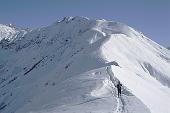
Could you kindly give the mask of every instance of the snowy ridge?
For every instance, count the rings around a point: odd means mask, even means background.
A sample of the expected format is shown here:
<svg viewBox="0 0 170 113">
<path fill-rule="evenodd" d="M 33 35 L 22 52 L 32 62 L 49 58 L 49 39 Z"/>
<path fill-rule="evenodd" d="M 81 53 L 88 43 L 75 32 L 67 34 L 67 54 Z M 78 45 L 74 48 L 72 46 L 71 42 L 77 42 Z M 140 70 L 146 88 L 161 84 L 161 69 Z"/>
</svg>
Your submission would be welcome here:
<svg viewBox="0 0 170 113">
<path fill-rule="evenodd" d="M 12 39 L 16 37 L 16 34 L 19 32 L 13 28 L 10 27 L 5 25 L 0 24 L 0 41 L 4 39 L 12 40 Z"/>
<path fill-rule="evenodd" d="M 1 35 L 0 48 L 0 112 L 5 113 L 89 113 L 169 113 L 170 99 L 169 97 L 170 93 L 170 52 L 165 48 L 157 44 L 132 28 L 122 23 L 103 20 L 93 20 L 83 17 L 67 17 L 62 20 L 56 22 L 49 26 L 42 28 L 29 31 L 22 30 L 18 30 L 8 27 L 4 27 L 0 28 Z M 122 82 L 123 85 L 122 98 L 117 98 L 116 86 L 118 79 Z M 3 39 L 10 39 L 11 41 L 6 43 Z"/>
<path fill-rule="evenodd" d="M 19 40 L 24 37 L 24 35 L 29 31 L 25 30 L 24 30 L 17 28 L 11 26 L 10 28 L 10 26 L 2 25 L 0 23 L 0 44 L 1 48 L 8 49 L 14 49 L 14 46 L 18 44 L 13 42 L 17 41 L 15 40 Z"/>
</svg>

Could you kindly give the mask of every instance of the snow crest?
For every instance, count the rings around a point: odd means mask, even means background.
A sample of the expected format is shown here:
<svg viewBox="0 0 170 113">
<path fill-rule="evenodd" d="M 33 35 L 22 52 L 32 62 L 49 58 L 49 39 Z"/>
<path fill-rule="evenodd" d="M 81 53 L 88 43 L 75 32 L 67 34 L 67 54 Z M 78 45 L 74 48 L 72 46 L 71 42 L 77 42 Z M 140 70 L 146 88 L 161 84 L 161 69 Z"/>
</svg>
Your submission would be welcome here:
<svg viewBox="0 0 170 113">
<path fill-rule="evenodd" d="M 170 83 L 170 51 L 154 42 L 139 32 L 128 26 L 122 23 L 103 20 L 93 20 L 83 17 L 67 17 L 62 20 L 56 22 L 49 26 L 37 29 L 27 31 L 25 30 L 17 30 L 8 26 L 0 25 L 0 112 L 3 113 L 112 113 L 110 112 L 118 113 L 169 113 L 170 111 L 169 107 Z M 123 85 L 121 98 L 117 98 L 117 92 L 116 85 L 119 79 Z"/>
</svg>

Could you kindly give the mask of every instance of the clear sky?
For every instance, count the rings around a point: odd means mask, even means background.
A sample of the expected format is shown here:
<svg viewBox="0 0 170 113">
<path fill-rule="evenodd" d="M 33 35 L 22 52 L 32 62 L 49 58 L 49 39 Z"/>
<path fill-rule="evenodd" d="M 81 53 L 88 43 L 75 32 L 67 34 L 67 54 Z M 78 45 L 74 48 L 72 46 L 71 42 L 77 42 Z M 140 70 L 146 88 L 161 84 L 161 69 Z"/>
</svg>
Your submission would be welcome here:
<svg viewBox="0 0 170 113">
<path fill-rule="evenodd" d="M 128 24 L 130 26 L 142 32 L 147 36 L 158 43 L 166 47 L 170 45 L 170 0 L 0 0 L 0 24 L 7 24 L 12 23 L 20 27 L 26 27 L 35 28 L 45 26 L 51 24 L 57 20 L 62 18 L 66 16 L 85 16 L 94 19 L 103 18 L 109 20 L 117 21 Z"/>
</svg>

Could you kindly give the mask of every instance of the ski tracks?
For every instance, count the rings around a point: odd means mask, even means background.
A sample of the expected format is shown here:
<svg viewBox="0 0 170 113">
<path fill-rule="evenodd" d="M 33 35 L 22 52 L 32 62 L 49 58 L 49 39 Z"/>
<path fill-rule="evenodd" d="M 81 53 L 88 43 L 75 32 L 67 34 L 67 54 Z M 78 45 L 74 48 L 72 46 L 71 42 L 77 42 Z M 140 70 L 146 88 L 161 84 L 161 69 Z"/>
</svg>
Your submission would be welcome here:
<svg viewBox="0 0 170 113">
<path fill-rule="evenodd" d="M 115 113 L 123 113 L 122 105 L 120 100 L 121 99 L 117 98 L 117 109 L 116 107 Z"/>
<path fill-rule="evenodd" d="M 117 96 L 116 98 L 117 102 L 117 106 L 115 111 L 112 113 L 124 113 L 124 106 L 122 101 L 122 97 L 118 98 Z M 107 69 L 106 70 L 109 76 L 109 78 L 113 85 L 116 86 L 115 81 L 114 81 L 112 73 L 109 66 L 105 68 Z M 115 97 L 114 93 L 113 92 L 115 91 L 112 91 L 113 97 Z"/>
</svg>

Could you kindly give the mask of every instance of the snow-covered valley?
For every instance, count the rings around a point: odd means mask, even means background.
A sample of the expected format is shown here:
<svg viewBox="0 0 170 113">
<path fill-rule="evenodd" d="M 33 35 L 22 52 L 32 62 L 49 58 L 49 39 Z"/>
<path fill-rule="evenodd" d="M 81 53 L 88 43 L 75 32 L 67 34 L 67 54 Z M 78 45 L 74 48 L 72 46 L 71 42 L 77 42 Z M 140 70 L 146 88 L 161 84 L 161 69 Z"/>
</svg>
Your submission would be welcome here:
<svg viewBox="0 0 170 113">
<path fill-rule="evenodd" d="M 83 17 L 67 17 L 62 20 L 56 22 L 49 26 L 33 30 L 26 30 L 14 28 L 4 25 L 0 25 L 0 113 L 170 113 L 170 51 L 149 39 L 141 33 L 126 25 L 121 23 L 103 20 L 93 20 Z M 116 85 L 119 80 L 123 85 L 122 96 L 118 99 Z"/>
</svg>

